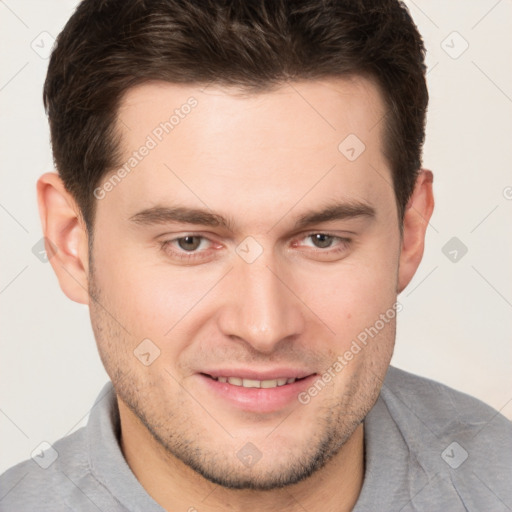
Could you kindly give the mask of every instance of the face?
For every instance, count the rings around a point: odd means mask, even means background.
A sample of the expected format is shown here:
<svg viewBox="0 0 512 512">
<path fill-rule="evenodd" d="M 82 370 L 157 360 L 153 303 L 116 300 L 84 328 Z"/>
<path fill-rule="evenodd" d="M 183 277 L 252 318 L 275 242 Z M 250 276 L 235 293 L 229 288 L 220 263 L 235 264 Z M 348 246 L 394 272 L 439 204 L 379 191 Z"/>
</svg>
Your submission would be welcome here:
<svg viewBox="0 0 512 512">
<path fill-rule="evenodd" d="M 375 402 L 393 351 L 398 273 L 401 242 L 390 169 L 383 155 L 381 120 L 386 109 L 374 84 L 361 78 L 297 83 L 251 97 L 214 86 L 205 88 L 156 83 L 135 87 L 123 98 L 118 121 L 126 171 L 107 176 L 96 191 L 97 203 L 89 278 L 91 320 L 102 360 L 123 406 L 142 422 L 160 446 L 162 458 L 177 458 L 209 480 L 231 488 L 270 489 L 302 480 L 336 455 Z"/>
</svg>

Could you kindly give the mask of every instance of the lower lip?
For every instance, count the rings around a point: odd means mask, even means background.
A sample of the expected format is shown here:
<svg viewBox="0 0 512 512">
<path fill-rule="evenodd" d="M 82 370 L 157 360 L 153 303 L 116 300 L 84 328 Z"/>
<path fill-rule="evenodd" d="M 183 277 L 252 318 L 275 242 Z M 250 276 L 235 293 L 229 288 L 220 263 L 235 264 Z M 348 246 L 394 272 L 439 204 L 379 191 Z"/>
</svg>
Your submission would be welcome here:
<svg viewBox="0 0 512 512">
<path fill-rule="evenodd" d="M 255 412 L 266 413 L 275 412 L 293 403 L 298 403 L 298 395 L 310 386 L 318 375 L 314 374 L 293 383 L 273 388 L 247 388 L 217 381 L 202 374 L 198 374 L 200 378 L 208 388 L 223 399 L 239 409 L 250 412 Z"/>
</svg>

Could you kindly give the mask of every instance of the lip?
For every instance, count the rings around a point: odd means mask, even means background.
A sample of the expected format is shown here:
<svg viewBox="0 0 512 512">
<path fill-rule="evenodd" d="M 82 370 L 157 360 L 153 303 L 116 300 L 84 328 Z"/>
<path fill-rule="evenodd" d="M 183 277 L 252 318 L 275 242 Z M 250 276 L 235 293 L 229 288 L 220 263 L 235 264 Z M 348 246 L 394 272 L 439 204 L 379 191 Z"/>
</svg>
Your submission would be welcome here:
<svg viewBox="0 0 512 512">
<path fill-rule="evenodd" d="M 314 373 L 303 369 L 295 369 L 287 367 L 282 367 L 259 371 L 247 368 L 234 369 L 232 368 L 224 368 L 208 370 L 200 372 L 216 378 L 221 377 L 234 377 L 257 380 L 274 380 L 280 378 L 292 378 L 301 379 Z"/>
<path fill-rule="evenodd" d="M 243 371 L 237 372 L 233 370 L 223 370 L 217 375 L 208 372 L 196 374 L 201 383 L 206 389 L 207 394 L 213 395 L 237 410 L 258 413 L 268 413 L 277 412 L 288 407 L 292 404 L 298 404 L 297 396 L 310 386 L 319 375 L 311 374 L 304 375 L 294 382 L 273 388 L 247 388 L 217 381 L 207 375 L 215 377 L 222 376 L 235 377 L 259 380 L 273 380 L 279 377 L 293 378 L 295 374 L 291 371 L 278 373 L 274 371 L 269 372 Z"/>
</svg>

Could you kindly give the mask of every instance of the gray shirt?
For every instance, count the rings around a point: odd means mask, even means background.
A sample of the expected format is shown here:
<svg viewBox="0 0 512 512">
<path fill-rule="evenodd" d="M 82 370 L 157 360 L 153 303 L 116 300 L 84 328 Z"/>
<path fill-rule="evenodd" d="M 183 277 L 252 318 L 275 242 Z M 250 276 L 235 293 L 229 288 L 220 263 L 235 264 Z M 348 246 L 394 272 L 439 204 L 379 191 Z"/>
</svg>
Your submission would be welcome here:
<svg viewBox="0 0 512 512">
<path fill-rule="evenodd" d="M 495 512 L 512 511 L 512 423 L 492 408 L 473 398 L 433 381 L 390 367 L 378 400 L 365 419 L 365 471 L 364 484 L 353 512 L 381 512 L 444 511 Z M 162 508 L 149 496 L 129 468 L 119 447 L 119 416 L 115 394 L 110 382 L 104 386 L 91 411 L 87 426 L 59 440 L 36 461 L 29 459 L 11 468 L 0 476 L 0 511 L 33 512 L 87 511 L 122 512 L 163 512 Z"/>
</svg>

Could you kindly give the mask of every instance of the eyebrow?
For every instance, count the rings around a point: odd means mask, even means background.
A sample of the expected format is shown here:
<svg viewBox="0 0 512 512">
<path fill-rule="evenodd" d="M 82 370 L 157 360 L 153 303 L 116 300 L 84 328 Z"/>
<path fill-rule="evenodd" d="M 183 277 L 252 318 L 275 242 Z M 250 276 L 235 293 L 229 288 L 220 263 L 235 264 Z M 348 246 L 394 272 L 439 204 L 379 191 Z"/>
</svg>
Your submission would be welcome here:
<svg viewBox="0 0 512 512">
<path fill-rule="evenodd" d="M 129 220 L 137 224 L 146 226 L 173 223 L 183 223 L 214 227 L 221 227 L 233 232 L 234 225 L 232 221 L 219 214 L 203 209 L 184 207 L 178 207 L 155 206 L 141 211 L 131 216 Z M 334 203 L 318 210 L 307 212 L 296 219 L 293 229 L 298 230 L 314 224 L 336 220 L 342 220 L 360 217 L 374 218 L 376 214 L 375 209 L 369 204 L 358 201 Z"/>
<path fill-rule="evenodd" d="M 308 212 L 299 217 L 294 225 L 294 229 L 301 229 L 314 224 L 336 220 L 342 220 L 361 217 L 373 218 L 377 215 L 375 209 L 367 203 L 356 201 L 345 203 L 336 203 L 328 206 L 320 210 Z"/>
</svg>

